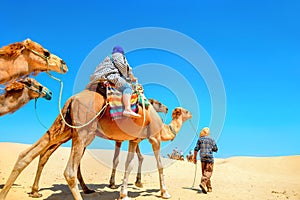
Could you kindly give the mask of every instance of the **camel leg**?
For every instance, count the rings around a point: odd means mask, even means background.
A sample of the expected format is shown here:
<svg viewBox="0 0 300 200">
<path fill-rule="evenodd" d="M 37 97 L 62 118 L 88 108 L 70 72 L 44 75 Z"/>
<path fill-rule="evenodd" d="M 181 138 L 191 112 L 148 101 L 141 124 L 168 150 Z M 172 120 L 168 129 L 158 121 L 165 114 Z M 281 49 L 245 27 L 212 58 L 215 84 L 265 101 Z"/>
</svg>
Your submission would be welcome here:
<svg viewBox="0 0 300 200">
<path fill-rule="evenodd" d="M 139 145 L 137 145 L 136 152 L 136 153 L 138 157 L 138 171 L 135 184 L 136 186 L 142 188 L 143 186 L 142 182 L 141 181 L 141 169 L 144 158 L 141 153 L 140 150 Z"/>
<path fill-rule="evenodd" d="M 94 193 L 95 191 L 88 188 L 83 179 L 81 172 L 81 167 L 79 166 L 81 166 L 79 163 L 77 174 L 77 178 L 81 186 L 81 189 L 82 187 L 84 193 L 87 194 Z M 85 147 L 84 151 L 85 153 L 85 149 L 86 149 Z"/>
<path fill-rule="evenodd" d="M 82 200 L 81 194 L 80 194 L 78 186 L 76 179 L 77 179 L 77 172 L 79 168 L 80 163 L 84 150 L 85 147 L 83 143 L 79 138 L 78 135 L 76 138 L 72 138 L 72 145 L 70 157 L 64 172 L 64 176 L 67 182 L 73 196 L 75 200 Z"/>
<path fill-rule="evenodd" d="M 58 150 L 56 149 L 62 144 L 61 143 L 53 145 L 50 147 L 45 151 L 40 154 L 40 156 L 37 171 L 35 179 L 32 188 L 32 190 L 29 194 L 29 196 L 34 198 L 38 198 L 42 197 L 42 194 L 38 193 L 39 189 L 39 182 L 41 175 L 43 169 L 45 165 L 54 151 Z"/>
<path fill-rule="evenodd" d="M 38 167 L 35 179 L 32 187 L 32 191 L 29 194 L 29 196 L 34 198 L 38 198 L 42 197 L 42 194 L 38 193 L 39 189 L 39 181 L 44 167 L 47 162 L 52 154 L 53 154 L 62 143 L 57 143 L 59 144 L 55 144 L 48 148 L 45 152 L 41 153 L 38 165 Z M 80 167 L 79 165 L 77 176 L 80 184 L 85 194 L 89 194 L 95 192 L 94 190 L 90 190 L 86 185 L 82 177 Z"/>
<path fill-rule="evenodd" d="M 115 184 L 115 177 L 116 169 L 119 163 L 120 147 L 121 149 L 122 142 L 120 142 L 116 141 L 115 144 L 115 150 L 113 160 L 113 167 L 111 175 L 109 184 L 109 188 L 114 189 L 116 189 L 117 188 Z"/>
<path fill-rule="evenodd" d="M 14 183 L 17 178 L 20 174 L 32 161 L 35 158 L 43 151 L 46 149 L 49 142 L 49 138 L 47 134 L 46 134 L 39 140 L 34 144 L 26 150 L 21 153 L 20 154 L 10 175 L 5 185 L 1 191 L 0 194 L 0 200 L 4 200 L 6 197 L 11 187 Z"/>
<path fill-rule="evenodd" d="M 157 162 L 157 166 L 159 174 L 160 187 L 161 193 L 162 198 L 166 199 L 171 198 L 171 196 L 168 192 L 165 184 L 163 170 L 163 166 L 161 161 L 160 152 L 160 141 L 158 139 L 154 138 L 149 138 L 150 143 L 152 144 L 152 148 Z"/>
<path fill-rule="evenodd" d="M 128 196 L 127 188 L 128 180 L 130 173 L 133 167 L 133 162 L 134 154 L 136 150 L 138 143 L 133 141 L 129 141 L 128 153 L 125 165 L 125 171 L 122 185 L 120 193 L 120 199 L 131 199 Z"/>
<path fill-rule="evenodd" d="M 89 127 L 84 127 L 86 128 L 83 128 L 73 132 L 72 143 L 71 151 L 69 159 L 66 167 L 64 172 L 64 176 L 67 182 L 72 194 L 74 199 L 77 200 L 82 200 L 81 194 L 80 194 L 77 182 L 77 176 L 79 172 L 82 180 L 81 171 L 77 171 L 80 170 L 80 162 L 83 156 L 86 147 L 92 142 L 95 137 L 94 132 L 90 132 Z"/>
</svg>

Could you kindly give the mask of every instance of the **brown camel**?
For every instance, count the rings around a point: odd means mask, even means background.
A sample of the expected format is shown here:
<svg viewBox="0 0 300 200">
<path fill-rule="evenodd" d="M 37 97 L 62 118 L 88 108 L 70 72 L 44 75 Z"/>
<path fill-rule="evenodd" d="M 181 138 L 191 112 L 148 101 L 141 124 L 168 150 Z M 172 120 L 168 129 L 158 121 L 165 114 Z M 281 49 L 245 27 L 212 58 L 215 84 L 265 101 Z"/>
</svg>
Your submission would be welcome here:
<svg viewBox="0 0 300 200">
<path fill-rule="evenodd" d="M 0 116 L 2 116 L 8 113 L 12 113 L 14 112 L 29 102 L 30 100 L 42 97 L 48 99 L 46 100 L 50 100 L 52 95 L 51 91 L 47 88 L 35 80 L 27 77 L 28 78 L 18 80 L 18 81 L 11 82 L 7 85 L 6 86 L 5 91 L 0 97 Z"/>
<path fill-rule="evenodd" d="M 38 198 L 42 196 L 39 192 L 38 194 L 39 188 L 39 182 L 43 168 L 52 154 L 61 144 L 65 142 L 66 141 L 56 141 L 57 143 L 56 144 L 52 143 L 51 147 L 47 151 L 40 155 L 36 176 L 32 187 L 32 191 L 28 195 L 35 198 Z M 120 149 L 122 142 L 123 141 L 116 141 L 115 152 L 113 162 L 113 172 L 111 176 L 110 183 L 109 187 L 114 188 L 116 188 L 115 183 L 115 176 L 116 168 L 118 164 Z M 153 107 L 157 112 L 161 112 L 166 113 L 168 112 L 168 108 L 165 105 L 154 99 L 149 99 L 149 101 Z M 143 161 L 143 157 L 140 152 L 138 145 L 137 148 L 136 152 L 139 160 L 139 164 L 136 184 L 138 187 L 142 187 L 141 178 L 141 166 Z M 94 192 L 94 191 L 89 189 L 86 185 L 83 179 L 81 174 L 80 167 L 79 167 L 77 176 L 84 193 L 88 194 Z"/>
<path fill-rule="evenodd" d="M 148 110 L 143 111 L 140 106 L 139 113 L 142 117 L 137 119 L 126 118 L 112 121 L 108 109 L 104 110 L 102 117 L 98 118 L 83 128 L 73 129 L 66 125 L 60 115 L 56 119 L 51 127 L 44 136 L 29 148 L 21 153 L 5 185 L 0 193 L 0 200 L 4 200 L 8 192 L 16 179 L 25 167 L 36 157 L 45 153 L 50 149 L 56 147 L 57 141 L 65 142 L 72 138 L 72 144 L 71 153 L 64 175 L 75 200 L 81 200 L 82 198 L 79 192 L 78 185 L 76 184 L 77 174 L 82 156 L 86 147 L 92 142 L 96 135 L 100 137 L 112 140 L 119 141 L 130 140 L 123 182 L 120 193 L 120 197 L 124 199 L 128 199 L 127 192 L 127 187 L 128 177 L 132 168 L 132 159 L 138 143 L 143 139 L 148 139 L 152 146 L 157 163 L 159 173 L 161 194 L 163 198 L 168 198 L 172 197 L 168 193 L 164 181 L 163 168 L 160 157 L 160 142 L 173 139 L 179 131 L 184 121 L 192 117 L 190 112 L 182 108 L 176 108 L 172 114 L 173 121 L 168 125 L 163 125 L 162 121 L 151 105 Z M 102 108 L 105 103 L 105 99 L 99 94 L 92 91 L 85 90 L 80 93 L 70 98 L 66 103 L 62 111 L 66 121 L 76 126 L 84 124 L 94 117 Z"/>
<path fill-rule="evenodd" d="M 40 72 L 45 71 L 54 71 L 60 73 L 67 73 L 68 69 L 65 63 L 62 59 L 55 55 L 50 53 L 47 49 L 45 49 L 39 44 L 29 39 L 27 39 L 22 42 L 17 42 L 0 48 L 0 84 L 6 83 L 14 79 L 16 79 L 34 72 L 35 75 Z"/>
</svg>

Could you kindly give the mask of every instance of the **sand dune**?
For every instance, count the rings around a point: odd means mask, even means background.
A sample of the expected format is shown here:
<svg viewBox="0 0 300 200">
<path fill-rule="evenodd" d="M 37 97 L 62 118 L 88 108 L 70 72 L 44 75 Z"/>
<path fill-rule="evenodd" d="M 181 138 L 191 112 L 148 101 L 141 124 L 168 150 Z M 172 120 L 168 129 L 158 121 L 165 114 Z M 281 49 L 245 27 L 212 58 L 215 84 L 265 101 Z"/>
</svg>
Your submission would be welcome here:
<svg viewBox="0 0 300 200">
<path fill-rule="evenodd" d="M 286 157 L 234 157 L 226 159 L 216 159 L 215 166 L 215 170 L 212 178 L 213 192 L 206 195 L 200 192 L 198 186 L 200 179 L 200 164 L 198 161 L 197 170 L 197 174 L 194 188 L 192 188 L 194 177 L 195 165 L 184 161 L 178 161 L 171 163 L 166 158 L 167 166 L 165 169 L 165 174 L 166 184 L 172 197 L 171 199 L 180 200 L 202 199 L 206 200 L 225 199 L 223 200 L 268 199 L 279 199 L 300 200 L 300 156 L 288 156 Z M 104 163 L 97 160 L 99 158 L 110 161 L 112 158 L 112 152 L 99 151 L 99 156 L 95 156 L 95 152 L 91 153 L 86 153 L 82 161 L 82 172 L 85 180 L 90 188 L 97 190 L 96 194 L 82 195 L 85 200 L 99 199 L 104 200 L 117 199 L 119 195 L 119 189 L 113 190 L 107 187 L 111 170 L 109 166 Z M 67 162 L 70 150 L 69 148 L 59 148 L 53 155 L 45 167 L 40 183 L 40 193 L 44 196 L 39 199 L 53 200 L 72 200 L 73 198 L 63 176 L 63 172 Z M 129 195 L 133 199 L 146 200 L 159 199 L 159 191 L 158 172 L 147 169 L 152 163 L 151 157 L 146 157 L 144 167 L 146 172 L 142 174 L 144 188 L 141 189 L 134 186 L 135 174 L 130 175 Z M 0 189 L 2 189 L 9 175 L 20 152 L 26 149 L 30 145 L 10 143 L 0 143 Z M 22 173 L 18 178 L 7 196 L 7 200 L 24 200 L 31 199 L 27 193 L 31 191 L 31 186 L 33 182 L 36 170 L 38 159 L 35 159 Z M 119 171 L 116 177 L 117 184 L 121 183 L 123 173 Z M 124 157 L 123 155 L 120 164 L 120 170 L 124 165 Z"/>
</svg>

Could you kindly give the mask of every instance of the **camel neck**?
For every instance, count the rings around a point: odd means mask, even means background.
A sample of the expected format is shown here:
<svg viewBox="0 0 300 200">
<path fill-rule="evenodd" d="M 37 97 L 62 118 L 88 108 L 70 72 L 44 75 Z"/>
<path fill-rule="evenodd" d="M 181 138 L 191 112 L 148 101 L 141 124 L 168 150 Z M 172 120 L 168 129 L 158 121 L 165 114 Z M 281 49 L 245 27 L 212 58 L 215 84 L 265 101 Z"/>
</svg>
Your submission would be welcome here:
<svg viewBox="0 0 300 200">
<path fill-rule="evenodd" d="M 176 136 L 178 132 L 179 132 L 182 125 L 182 118 L 180 117 L 176 119 L 173 119 L 169 125 L 164 124 L 162 131 L 162 136 L 161 134 L 162 141 L 166 141 L 173 140 Z"/>
</svg>

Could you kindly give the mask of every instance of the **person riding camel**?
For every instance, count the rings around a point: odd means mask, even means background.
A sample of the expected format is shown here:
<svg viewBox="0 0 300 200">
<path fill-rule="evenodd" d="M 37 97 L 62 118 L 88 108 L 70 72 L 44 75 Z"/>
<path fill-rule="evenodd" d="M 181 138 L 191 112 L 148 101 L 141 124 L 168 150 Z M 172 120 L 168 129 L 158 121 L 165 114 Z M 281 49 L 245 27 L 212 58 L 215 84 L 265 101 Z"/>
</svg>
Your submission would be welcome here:
<svg viewBox="0 0 300 200">
<path fill-rule="evenodd" d="M 137 78 L 132 74 L 132 69 L 128 63 L 126 57 L 125 57 L 123 48 L 120 46 L 114 46 L 113 50 L 111 55 L 105 57 L 105 58 L 96 68 L 93 74 L 91 75 L 89 84 L 98 82 L 103 81 L 107 81 L 115 85 L 116 89 L 122 92 L 122 100 L 124 107 L 123 115 L 129 117 L 137 118 L 141 117 L 140 115 L 131 110 L 131 106 L 130 101 L 133 91 L 131 83 L 137 81 Z"/>
</svg>

